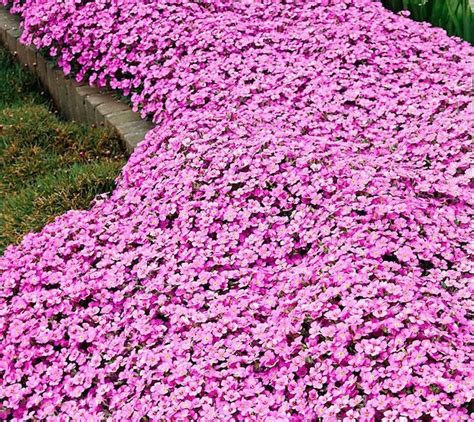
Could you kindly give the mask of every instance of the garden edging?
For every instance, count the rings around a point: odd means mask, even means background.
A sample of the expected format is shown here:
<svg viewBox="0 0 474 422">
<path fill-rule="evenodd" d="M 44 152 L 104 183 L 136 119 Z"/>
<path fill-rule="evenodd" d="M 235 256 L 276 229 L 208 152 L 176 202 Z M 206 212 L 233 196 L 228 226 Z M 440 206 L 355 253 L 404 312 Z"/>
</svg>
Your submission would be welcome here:
<svg viewBox="0 0 474 422">
<path fill-rule="evenodd" d="M 57 109 L 67 119 L 86 124 L 107 125 L 115 128 L 130 153 L 154 125 L 150 122 L 142 119 L 139 113 L 133 112 L 130 106 L 115 97 L 113 90 L 93 87 L 83 83 L 79 83 L 73 78 L 67 76 L 59 69 L 46 59 L 33 47 L 22 44 L 19 40 L 22 32 L 19 17 L 10 14 L 6 7 L 0 5 L 0 41 L 18 60 L 22 64 L 35 74 L 39 79 L 44 87 L 50 94 Z"/>
</svg>

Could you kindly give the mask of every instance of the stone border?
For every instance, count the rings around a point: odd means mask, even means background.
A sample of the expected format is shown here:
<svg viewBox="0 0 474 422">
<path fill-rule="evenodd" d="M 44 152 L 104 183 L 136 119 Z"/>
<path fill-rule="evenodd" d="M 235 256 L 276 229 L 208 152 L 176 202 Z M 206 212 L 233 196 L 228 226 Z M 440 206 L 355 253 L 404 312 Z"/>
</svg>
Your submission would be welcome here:
<svg viewBox="0 0 474 422">
<path fill-rule="evenodd" d="M 0 5 L 0 41 L 17 59 L 21 63 L 36 75 L 41 83 L 50 94 L 55 106 L 66 119 L 90 125 L 105 125 L 115 128 L 128 151 L 132 152 L 140 141 L 144 139 L 146 133 L 155 126 L 149 121 L 143 120 L 138 113 L 132 111 L 131 107 L 115 97 L 111 89 L 101 89 L 77 82 L 72 78 L 67 76 L 50 62 L 45 59 L 34 47 L 21 44 L 19 38 L 22 32 L 20 25 L 20 18 L 10 14 L 7 8 Z"/>
</svg>

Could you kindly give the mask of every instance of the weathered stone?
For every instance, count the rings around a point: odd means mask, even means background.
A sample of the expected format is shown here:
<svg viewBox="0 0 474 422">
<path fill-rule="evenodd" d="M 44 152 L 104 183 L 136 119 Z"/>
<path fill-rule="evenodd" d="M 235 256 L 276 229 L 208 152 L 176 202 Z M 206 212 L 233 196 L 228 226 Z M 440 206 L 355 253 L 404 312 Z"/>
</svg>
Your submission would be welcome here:
<svg viewBox="0 0 474 422">
<path fill-rule="evenodd" d="M 81 82 L 77 82 L 74 78 L 67 78 L 67 87 L 69 98 L 71 104 L 72 118 L 74 121 L 81 122 L 87 122 L 87 117 L 84 106 L 83 97 L 78 94 L 77 90 L 85 85 Z"/>
<path fill-rule="evenodd" d="M 5 33 L 9 30 L 14 29 L 18 29 L 20 25 L 19 23 L 19 19 L 16 17 L 10 14 L 4 7 L 0 6 L 0 33 Z M 2 34 L 2 39 L 4 39 L 3 35 Z"/>
<path fill-rule="evenodd" d="M 150 130 L 153 126 L 150 122 L 145 121 L 141 120 L 142 121 L 137 121 L 127 122 L 120 125 L 117 125 L 116 128 L 119 134 L 124 136 L 127 134 L 133 134 L 133 133 L 145 131 L 146 132 Z"/>
<path fill-rule="evenodd" d="M 76 91 L 79 96 L 82 97 L 84 103 L 86 97 L 89 95 L 95 94 L 99 92 L 97 88 L 86 85 L 82 86 L 80 86 L 76 88 Z"/>
<path fill-rule="evenodd" d="M 10 14 L 4 6 L 0 6 L 0 42 L 5 46 L 9 47 L 8 43 L 8 39 L 12 37 L 8 33 L 8 31 L 15 30 L 19 30 L 19 18 Z"/>
<path fill-rule="evenodd" d="M 105 122 L 105 117 L 108 115 L 129 109 L 127 105 L 117 100 L 105 103 L 97 106 L 95 111 L 96 117 L 97 122 Z"/>
<path fill-rule="evenodd" d="M 129 133 L 122 136 L 121 137 L 125 144 L 125 146 L 128 152 L 132 152 L 136 147 L 145 137 L 149 130 L 145 130 L 141 132 Z"/>
<path fill-rule="evenodd" d="M 47 62 L 46 64 L 47 78 L 46 86 L 56 107 L 60 107 L 59 96 L 59 89 L 56 70 L 51 63 Z"/>
<path fill-rule="evenodd" d="M 19 40 L 17 38 L 16 43 L 16 54 L 17 52 L 16 58 L 19 63 L 25 67 L 27 67 L 27 50 L 25 46 L 26 45 L 21 44 Z"/>
<path fill-rule="evenodd" d="M 57 78 L 59 86 L 60 102 L 60 111 L 62 115 L 66 118 L 70 120 L 74 120 L 74 107 L 69 90 L 69 81 L 62 71 L 57 70 L 58 78 Z"/>
<path fill-rule="evenodd" d="M 37 76 L 38 76 L 36 71 L 34 70 L 37 66 L 37 51 L 34 47 L 30 46 L 25 46 L 26 54 L 26 63 L 29 69 Z"/>
<path fill-rule="evenodd" d="M 139 121 L 142 119 L 139 113 L 134 112 L 128 108 L 128 110 L 114 113 L 110 114 L 105 117 L 105 121 L 106 125 L 113 127 L 117 127 L 129 123 Z"/>
<path fill-rule="evenodd" d="M 35 71 L 37 74 L 43 87 L 47 88 L 47 80 L 48 76 L 47 69 L 47 62 L 45 58 L 40 54 L 37 54 L 36 60 L 37 64 Z"/>
<path fill-rule="evenodd" d="M 113 96 L 107 93 L 95 93 L 85 97 L 85 105 L 87 117 L 87 122 L 90 124 L 94 124 L 101 123 L 96 119 L 96 115 L 95 111 L 96 107 L 102 104 L 113 101 Z"/>
<path fill-rule="evenodd" d="M 21 34 L 21 32 L 17 29 L 11 29 L 6 32 L 6 44 L 8 48 L 14 55 L 14 56 L 18 56 L 18 50 L 17 52 L 18 46 L 18 39 Z"/>
</svg>

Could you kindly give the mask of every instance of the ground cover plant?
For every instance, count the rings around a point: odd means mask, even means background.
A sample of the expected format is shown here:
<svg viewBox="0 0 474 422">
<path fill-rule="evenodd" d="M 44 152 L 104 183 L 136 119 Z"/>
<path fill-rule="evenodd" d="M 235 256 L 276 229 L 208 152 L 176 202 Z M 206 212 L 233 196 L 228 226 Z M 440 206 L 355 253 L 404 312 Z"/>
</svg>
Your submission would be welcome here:
<svg viewBox="0 0 474 422">
<path fill-rule="evenodd" d="M 68 123 L 61 120 L 53 113 L 49 99 L 41 93 L 41 89 L 32 75 L 13 62 L 8 52 L 0 48 L 0 253 L 10 244 L 19 242 L 26 233 L 39 230 L 48 222 L 71 208 L 88 208 L 91 201 L 96 195 L 113 190 L 114 181 L 125 161 L 118 138 L 111 130 L 86 128 L 74 123 Z"/>
<path fill-rule="evenodd" d="M 114 192 L 87 211 L 70 211 L 8 250 L 0 261 L 0 373 L 2 417 L 22 419 L 143 420 L 397 421 L 406 420 L 463 421 L 473 419 L 472 272 L 472 116 L 470 106 L 472 47 L 427 24 L 421 24 L 385 10 L 381 4 L 365 0 L 269 2 L 131 0 L 123 1 L 29 1 L 15 4 L 26 26 L 23 40 L 49 50 L 65 68 L 94 83 L 118 88 L 158 124 L 131 155 Z"/>
</svg>

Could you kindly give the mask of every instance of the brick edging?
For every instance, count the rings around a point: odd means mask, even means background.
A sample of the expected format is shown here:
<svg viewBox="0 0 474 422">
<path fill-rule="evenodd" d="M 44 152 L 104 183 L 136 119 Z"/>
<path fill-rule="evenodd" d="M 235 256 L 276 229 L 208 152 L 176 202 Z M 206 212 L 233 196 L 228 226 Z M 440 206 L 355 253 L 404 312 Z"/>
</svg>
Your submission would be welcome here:
<svg viewBox="0 0 474 422">
<path fill-rule="evenodd" d="M 49 93 L 55 105 L 61 114 L 67 119 L 76 121 L 80 123 L 100 125 L 104 124 L 115 128 L 128 151 L 132 152 L 137 145 L 154 126 L 151 122 L 141 119 L 139 113 L 133 112 L 130 106 L 116 98 L 111 90 L 98 88 L 77 82 L 72 78 L 67 76 L 50 62 L 45 59 L 34 47 L 21 44 L 19 38 L 22 32 L 20 25 L 20 20 L 18 16 L 11 15 L 6 7 L 0 5 L 0 41 L 18 60 L 22 64 L 35 74 Z"/>
</svg>

